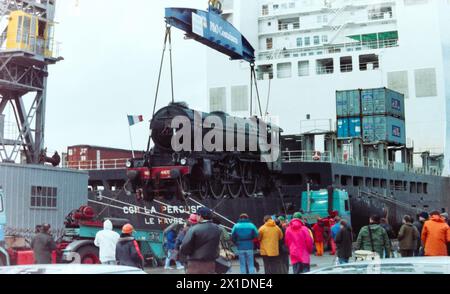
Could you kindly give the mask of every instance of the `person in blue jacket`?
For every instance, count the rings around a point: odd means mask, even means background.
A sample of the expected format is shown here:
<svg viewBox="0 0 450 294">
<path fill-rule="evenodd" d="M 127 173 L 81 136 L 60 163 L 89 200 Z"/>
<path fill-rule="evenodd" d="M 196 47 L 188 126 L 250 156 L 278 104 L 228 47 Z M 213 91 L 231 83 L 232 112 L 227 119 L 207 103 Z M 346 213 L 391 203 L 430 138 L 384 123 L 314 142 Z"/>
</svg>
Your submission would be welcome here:
<svg viewBox="0 0 450 294">
<path fill-rule="evenodd" d="M 341 218 L 338 216 L 336 216 L 335 219 L 335 226 L 334 224 L 331 229 L 332 235 L 332 237 L 335 241 L 336 239 L 336 238 L 341 228 Z"/>
<path fill-rule="evenodd" d="M 178 259 L 178 251 L 176 247 L 177 232 L 173 229 L 168 232 L 167 232 L 166 236 L 165 249 L 167 249 L 167 255 L 164 268 L 165 270 L 169 270 L 173 269 L 171 266 L 171 261 L 175 261 L 177 268 L 177 270 L 181 270 L 185 268 L 184 267 Z"/>
<path fill-rule="evenodd" d="M 241 274 L 255 274 L 254 257 L 254 245 L 253 240 L 258 237 L 258 231 L 256 227 L 250 220 L 248 214 L 241 214 L 238 223 L 233 227 L 231 235 L 233 241 L 236 245 L 239 253 L 240 266 Z"/>
</svg>

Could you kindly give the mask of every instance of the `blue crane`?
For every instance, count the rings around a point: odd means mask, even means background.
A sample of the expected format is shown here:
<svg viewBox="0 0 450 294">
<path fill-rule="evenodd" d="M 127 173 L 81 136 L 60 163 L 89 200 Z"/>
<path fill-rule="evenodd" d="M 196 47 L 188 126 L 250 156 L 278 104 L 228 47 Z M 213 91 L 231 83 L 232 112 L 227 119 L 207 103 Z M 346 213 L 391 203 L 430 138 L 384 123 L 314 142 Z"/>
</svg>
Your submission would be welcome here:
<svg viewBox="0 0 450 294">
<path fill-rule="evenodd" d="M 172 46 L 171 43 L 171 28 L 174 27 L 184 31 L 187 38 L 192 39 L 226 55 L 232 60 L 243 60 L 249 62 L 251 70 L 250 77 L 250 97 L 253 97 L 253 85 L 255 85 L 259 107 L 260 114 L 263 115 L 259 96 L 259 92 L 256 80 L 255 64 L 255 50 L 247 39 L 230 23 L 222 17 L 222 3 L 218 0 L 209 0 L 209 4 L 208 11 L 188 8 L 166 8 L 165 12 L 166 30 L 164 40 L 164 44 L 155 98 L 154 102 L 153 115 L 155 114 L 161 76 L 167 44 L 169 45 L 171 78 L 172 102 L 175 100 L 173 81 Z M 250 99 L 250 116 L 253 111 L 252 99 Z"/>
</svg>

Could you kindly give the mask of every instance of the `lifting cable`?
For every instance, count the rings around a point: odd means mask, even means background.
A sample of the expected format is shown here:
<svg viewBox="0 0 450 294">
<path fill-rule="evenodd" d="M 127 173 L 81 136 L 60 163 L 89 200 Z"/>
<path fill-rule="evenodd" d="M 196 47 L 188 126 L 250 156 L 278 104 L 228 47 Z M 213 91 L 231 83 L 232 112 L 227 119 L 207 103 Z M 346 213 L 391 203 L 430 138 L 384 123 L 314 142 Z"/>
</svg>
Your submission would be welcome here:
<svg viewBox="0 0 450 294">
<path fill-rule="evenodd" d="M 167 43 L 169 47 L 170 70 L 171 86 L 171 95 L 172 103 L 176 102 L 175 101 L 174 87 L 173 66 L 172 45 L 172 41 L 171 26 L 166 23 L 166 27 L 164 39 L 163 48 L 158 76 L 157 84 L 156 89 L 152 114 L 152 120 L 155 114 L 158 99 L 162 73 L 164 64 L 166 49 L 167 51 Z M 147 146 L 147 154 L 150 150 L 151 140 L 151 136 L 150 134 Z"/>
<path fill-rule="evenodd" d="M 268 92 L 266 106 L 265 112 L 265 116 L 268 116 L 269 112 L 268 114 L 270 100 L 271 92 L 271 79 L 269 79 Z"/>
<path fill-rule="evenodd" d="M 252 106 L 253 98 L 253 84 L 255 87 L 258 105 L 260 113 L 260 116 L 263 117 L 263 115 L 260 98 L 258 84 L 257 85 L 257 80 L 255 68 L 255 64 L 253 63 L 250 64 L 251 70 L 251 77 L 250 81 L 251 85 L 250 87 L 251 91 L 251 99 L 250 112 L 250 116 L 254 115 L 253 114 L 253 104 Z"/>
<path fill-rule="evenodd" d="M 172 51 L 171 25 L 166 25 L 166 29 L 165 33 L 164 42 L 161 60 L 156 90 L 154 101 L 154 106 L 153 108 L 152 119 L 155 114 L 157 103 L 158 98 L 161 79 L 162 72 L 164 63 L 165 55 L 167 47 L 167 43 L 169 43 L 169 51 L 170 65 L 171 83 L 172 102 L 173 104 L 175 100 L 174 95 L 173 68 Z"/>
</svg>

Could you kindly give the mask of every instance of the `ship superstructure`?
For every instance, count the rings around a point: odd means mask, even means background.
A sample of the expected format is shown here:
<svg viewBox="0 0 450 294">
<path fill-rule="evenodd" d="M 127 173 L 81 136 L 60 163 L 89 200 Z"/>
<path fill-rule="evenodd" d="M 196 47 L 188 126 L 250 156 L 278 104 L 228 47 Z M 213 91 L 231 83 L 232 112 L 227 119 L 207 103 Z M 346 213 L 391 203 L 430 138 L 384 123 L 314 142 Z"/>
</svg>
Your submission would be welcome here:
<svg viewBox="0 0 450 294">
<path fill-rule="evenodd" d="M 418 163 L 423 152 L 430 152 L 432 156 L 445 155 L 443 163 L 444 174 L 448 174 L 450 153 L 448 120 L 450 89 L 450 42 L 449 22 L 450 4 L 446 1 L 387 1 L 383 0 L 309 1 L 252 1 L 224 0 L 224 15 L 246 35 L 257 51 L 257 67 L 260 91 L 263 98 L 264 109 L 271 115 L 280 117 L 280 124 L 288 134 L 297 134 L 318 129 L 324 131 L 336 130 L 336 91 L 351 89 L 387 87 L 405 95 L 407 146 L 414 147 L 416 152 L 414 159 Z M 247 66 L 237 62 L 232 63 L 214 53 L 208 52 L 208 105 L 211 111 L 223 111 L 242 116 L 249 116 L 250 95 Z"/>
</svg>

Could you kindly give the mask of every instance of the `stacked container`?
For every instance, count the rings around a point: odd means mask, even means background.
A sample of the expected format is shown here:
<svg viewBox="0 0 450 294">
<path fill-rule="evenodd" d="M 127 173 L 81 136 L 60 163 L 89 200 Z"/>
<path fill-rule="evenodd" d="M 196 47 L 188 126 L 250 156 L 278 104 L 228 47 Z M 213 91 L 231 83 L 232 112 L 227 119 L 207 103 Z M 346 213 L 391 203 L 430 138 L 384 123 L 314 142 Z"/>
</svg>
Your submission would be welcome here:
<svg viewBox="0 0 450 294">
<path fill-rule="evenodd" d="M 342 139 L 357 138 L 362 138 L 365 143 L 372 143 L 385 142 L 396 145 L 406 145 L 405 112 L 404 95 L 386 88 L 373 89 L 338 91 L 336 97 L 338 124 L 338 138 Z"/>
</svg>

